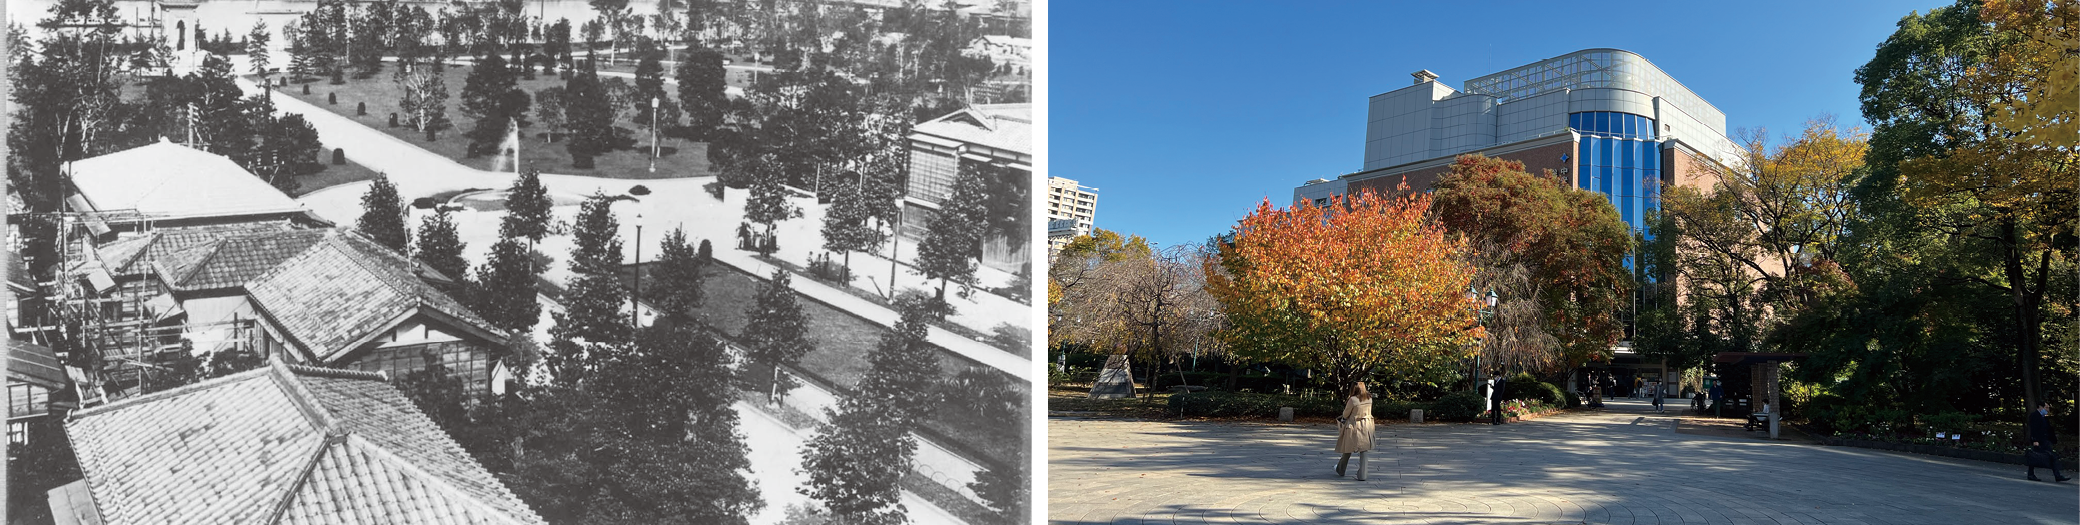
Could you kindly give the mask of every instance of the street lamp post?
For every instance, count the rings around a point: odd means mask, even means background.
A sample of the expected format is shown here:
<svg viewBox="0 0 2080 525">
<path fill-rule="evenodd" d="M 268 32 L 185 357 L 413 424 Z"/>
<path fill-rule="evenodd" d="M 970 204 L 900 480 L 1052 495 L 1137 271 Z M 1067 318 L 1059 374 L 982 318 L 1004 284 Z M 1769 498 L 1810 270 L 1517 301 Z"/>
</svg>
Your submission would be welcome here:
<svg viewBox="0 0 2080 525">
<path fill-rule="evenodd" d="M 641 263 L 641 258 L 640 254 L 643 224 L 643 215 L 639 212 L 636 217 L 636 231 L 634 253 L 635 257 L 634 278 L 631 293 L 631 320 L 635 327 L 641 328 L 639 302 L 640 295 Z"/>
<path fill-rule="evenodd" d="M 1476 303 L 1477 324 L 1485 329 L 1485 321 L 1493 313 L 1493 309 L 1498 301 L 1498 297 L 1494 290 L 1490 289 L 1485 293 L 1485 303 Z M 1473 358 L 1472 377 L 1472 383 L 1477 390 L 1481 365 L 1481 352 L 1477 351 Z M 1478 301 L 1482 300 L 1482 292 L 1476 287 L 1470 287 L 1466 296 L 1468 300 Z M 1476 346 L 1482 345 L 1481 340 L 1477 339 Z"/>
<path fill-rule="evenodd" d="M 659 153 L 658 135 L 657 130 L 660 101 L 658 97 L 653 97 L 650 101 L 650 105 L 652 112 L 652 125 L 650 129 L 652 137 L 652 155 L 650 159 L 648 171 L 653 174 L 655 173 L 655 163 Z"/>
</svg>

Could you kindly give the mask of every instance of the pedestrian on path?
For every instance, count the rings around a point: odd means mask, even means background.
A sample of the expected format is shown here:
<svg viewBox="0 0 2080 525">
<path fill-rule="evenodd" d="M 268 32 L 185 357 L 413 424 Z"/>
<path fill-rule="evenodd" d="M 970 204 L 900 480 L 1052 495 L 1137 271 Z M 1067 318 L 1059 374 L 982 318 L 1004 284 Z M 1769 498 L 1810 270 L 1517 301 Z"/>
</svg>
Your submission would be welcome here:
<svg viewBox="0 0 2080 525">
<path fill-rule="evenodd" d="M 1502 412 L 1507 386 L 1501 370 L 1498 369 L 1492 372 L 1492 378 L 1489 383 L 1487 402 L 1491 417 L 1491 425 L 1502 425 Z"/>
<path fill-rule="evenodd" d="M 2072 479 L 2063 475 L 2059 467 L 2059 459 L 2053 451 L 2052 446 L 2058 442 L 2048 417 L 2048 403 L 2040 402 L 2036 409 L 2029 413 L 2028 430 L 2032 447 L 2032 453 L 2039 454 L 2052 471 L 2056 483 Z M 2035 476 L 2036 463 L 2025 459 L 2028 470 L 2027 479 L 2033 481 L 2043 481 Z"/>
<path fill-rule="evenodd" d="M 1339 426 L 1339 436 L 1335 450 L 1342 455 L 1335 470 L 1339 476 L 1343 476 L 1352 453 L 1359 454 L 1357 477 L 1360 481 L 1366 480 L 1366 453 L 1373 448 L 1374 430 L 1374 419 L 1372 413 L 1372 398 L 1363 381 L 1353 384 L 1346 392 L 1346 402 L 1343 414 L 1338 418 Z"/>
</svg>

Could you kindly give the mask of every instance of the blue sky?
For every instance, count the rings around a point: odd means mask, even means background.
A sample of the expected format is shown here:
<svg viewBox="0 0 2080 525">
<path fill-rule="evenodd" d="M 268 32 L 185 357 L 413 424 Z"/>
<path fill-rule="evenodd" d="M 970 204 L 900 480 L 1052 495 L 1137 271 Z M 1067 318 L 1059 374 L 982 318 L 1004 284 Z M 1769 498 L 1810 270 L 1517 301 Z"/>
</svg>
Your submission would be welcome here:
<svg viewBox="0 0 2080 525">
<path fill-rule="evenodd" d="M 1428 68 L 1456 90 L 1467 79 L 1585 48 L 1620 48 L 1642 55 L 1725 113 L 1729 130 L 1766 128 L 1773 138 L 1796 132 L 1811 118 L 1832 113 L 1840 124 L 1863 127 L 1853 75 L 1906 14 L 1949 4 L 1941 2 L 1808 1 L 1790 2 L 1645 2 L 1622 4 L 1579 2 L 1330 2 L 1140 1 L 1056 1 L 1048 6 L 1049 172 L 1099 188 L 1097 227 L 1146 237 L 1161 245 L 1198 242 L 1227 230 L 1265 197 L 1281 206 L 1291 199 L 1291 188 L 1306 180 L 1355 172 L 1361 167 L 1366 98 L 1411 84 L 1410 72 Z"/>
</svg>

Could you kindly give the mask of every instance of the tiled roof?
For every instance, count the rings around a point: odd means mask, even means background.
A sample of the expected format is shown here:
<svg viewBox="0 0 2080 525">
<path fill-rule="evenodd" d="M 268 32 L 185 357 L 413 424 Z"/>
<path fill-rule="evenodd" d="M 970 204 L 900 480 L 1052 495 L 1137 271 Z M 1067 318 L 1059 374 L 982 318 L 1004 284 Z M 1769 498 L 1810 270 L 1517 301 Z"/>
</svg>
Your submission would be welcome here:
<svg viewBox="0 0 2080 525">
<path fill-rule="evenodd" d="M 533 524 L 543 522 L 379 375 L 276 364 L 267 367 L 78 412 L 66 426 L 102 519 L 111 524 L 258 523 L 328 524 L 411 523 Z"/>
<path fill-rule="evenodd" d="M 165 259 L 178 252 L 226 238 L 269 232 L 287 231 L 294 228 L 287 220 L 214 225 L 161 228 L 102 244 L 97 250 L 103 264 L 117 273 L 126 273 L 136 270 L 149 270 L 149 267 L 136 267 L 136 263 Z"/>
<path fill-rule="evenodd" d="M 288 259 L 305 251 L 327 235 L 329 230 L 306 229 L 265 231 L 215 239 L 168 255 L 155 262 L 162 280 L 176 290 L 186 291 L 241 287 Z"/>
<path fill-rule="evenodd" d="M 985 104 L 970 107 L 916 125 L 912 132 L 937 136 L 972 144 L 1029 154 L 1032 150 L 1031 115 L 1031 104 Z"/>
<path fill-rule="evenodd" d="M 44 346 L 8 338 L 6 344 L 8 350 L 7 377 L 10 381 L 18 381 L 33 384 L 54 390 L 64 388 L 67 378 L 64 368 L 52 349 Z"/>
<path fill-rule="evenodd" d="M 456 300 L 423 281 L 416 273 L 417 264 L 358 234 L 344 230 L 332 230 L 310 248 L 271 269 L 247 286 L 249 296 L 303 349 L 319 360 L 332 360 L 415 312 L 437 313 L 453 320 L 460 328 L 473 330 L 496 342 L 499 332 Z"/>
<path fill-rule="evenodd" d="M 154 144 L 77 161 L 70 165 L 71 179 L 78 191 L 98 210 L 134 210 L 157 219 L 234 216 L 302 211 L 302 205 L 225 157 L 162 140 Z"/>
</svg>

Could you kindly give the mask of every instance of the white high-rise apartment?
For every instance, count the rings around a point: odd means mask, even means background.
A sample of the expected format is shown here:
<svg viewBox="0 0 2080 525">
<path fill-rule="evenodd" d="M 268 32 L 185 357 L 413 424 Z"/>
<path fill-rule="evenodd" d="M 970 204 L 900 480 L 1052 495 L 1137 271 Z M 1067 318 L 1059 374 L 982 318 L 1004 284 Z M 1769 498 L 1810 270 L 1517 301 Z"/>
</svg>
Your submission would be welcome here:
<svg viewBox="0 0 2080 525">
<path fill-rule="evenodd" d="M 1050 176 L 1048 199 L 1048 242 L 1051 256 L 1056 253 L 1075 236 L 1090 234 L 1093 230 L 1096 194 L 1097 189 L 1082 186 L 1076 180 Z"/>
</svg>

